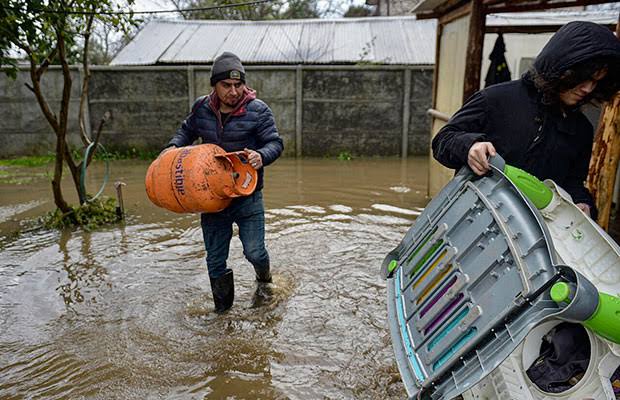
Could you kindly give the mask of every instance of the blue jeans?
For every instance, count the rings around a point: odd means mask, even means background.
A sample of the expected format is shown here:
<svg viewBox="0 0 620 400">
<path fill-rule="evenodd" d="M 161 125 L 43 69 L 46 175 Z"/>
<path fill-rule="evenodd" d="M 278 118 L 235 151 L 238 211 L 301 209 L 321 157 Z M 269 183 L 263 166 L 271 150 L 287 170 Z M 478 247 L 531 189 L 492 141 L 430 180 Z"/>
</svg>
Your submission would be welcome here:
<svg viewBox="0 0 620 400">
<path fill-rule="evenodd" d="M 258 191 L 249 196 L 235 198 L 225 210 L 217 213 L 201 213 L 201 226 L 207 255 L 206 259 L 208 271 L 210 278 L 218 278 L 228 271 L 226 261 L 228 257 L 233 231 L 232 223 L 237 223 L 239 230 L 239 236 L 242 243 L 244 256 L 253 265 L 256 270 L 263 270 L 269 267 L 269 256 L 265 247 L 264 239 L 265 225 L 264 210 L 262 192 Z"/>
</svg>

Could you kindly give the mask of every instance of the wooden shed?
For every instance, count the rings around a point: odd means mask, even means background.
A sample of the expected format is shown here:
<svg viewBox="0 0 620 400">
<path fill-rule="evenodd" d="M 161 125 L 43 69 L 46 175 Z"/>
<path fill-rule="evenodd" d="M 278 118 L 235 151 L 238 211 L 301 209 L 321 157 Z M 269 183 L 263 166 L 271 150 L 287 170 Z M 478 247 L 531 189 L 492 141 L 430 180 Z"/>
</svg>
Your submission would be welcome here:
<svg viewBox="0 0 620 400">
<path fill-rule="evenodd" d="M 459 109 L 465 100 L 480 88 L 482 57 L 482 46 L 485 33 L 534 33 L 555 32 L 561 25 L 509 25 L 488 27 L 486 21 L 488 14 L 521 12 L 609 3 L 613 2 L 601 0 L 515 0 L 508 1 L 487 0 L 422 0 L 414 10 L 418 19 L 437 18 L 436 61 L 433 92 L 433 107 L 429 112 L 434 118 L 430 129 L 433 137 L 444 124 L 447 118 Z M 443 167 L 433 160 L 429 174 L 429 195 L 435 195 L 453 175 L 452 171 Z"/>
</svg>

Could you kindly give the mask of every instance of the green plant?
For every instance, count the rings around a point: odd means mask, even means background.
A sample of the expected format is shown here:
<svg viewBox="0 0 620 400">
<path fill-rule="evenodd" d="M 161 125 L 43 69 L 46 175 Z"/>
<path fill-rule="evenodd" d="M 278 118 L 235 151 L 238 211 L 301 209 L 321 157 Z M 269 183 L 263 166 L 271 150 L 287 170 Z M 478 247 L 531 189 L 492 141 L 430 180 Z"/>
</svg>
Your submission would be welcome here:
<svg viewBox="0 0 620 400">
<path fill-rule="evenodd" d="M 48 228 L 61 229 L 72 226 L 79 226 L 87 230 L 91 230 L 102 225 L 116 222 L 120 220 L 116 210 L 116 200 L 113 198 L 102 198 L 89 201 L 79 206 L 71 207 L 71 211 L 63 213 L 61 210 L 57 209 L 45 215 L 42 219 L 43 225 Z"/>
<path fill-rule="evenodd" d="M 156 159 L 160 152 L 160 150 L 149 150 L 137 149 L 133 147 L 122 151 L 118 151 L 118 150 L 108 153 L 110 159 L 116 160 L 127 159 L 152 160 Z"/>
<path fill-rule="evenodd" d="M 373 36 L 370 41 L 366 42 L 366 43 L 363 47 L 361 52 L 359 55 L 359 59 L 357 63 L 356 64 L 360 65 L 371 64 L 374 62 L 366 58 L 372 53 L 374 46 L 375 42 L 377 38 L 376 36 Z"/>
<path fill-rule="evenodd" d="M 47 165 L 52 163 L 55 159 L 54 155 L 50 154 L 49 155 L 39 156 L 31 156 L 21 157 L 10 159 L 0 159 L 0 166 L 7 166 L 30 167 L 37 167 Z"/>
<path fill-rule="evenodd" d="M 53 162 L 54 158 L 51 154 L 46 156 L 38 156 L 22 157 L 10 159 L 0 159 L 0 184 L 19 185 L 25 184 L 44 178 L 49 178 L 49 171 L 41 171 L 42 167 L 49 167 Z"/>
<path fill-rule="evenodd" d="M 353 157 L 352 156 L 348 151 L 341 151 L 337 157 L 337 158 L 342 161 L 348 161 L 352 160 Z"/>
<path fill-rule="evenodd" d="M 42 178 L 50 177 L 46 173 L 24 174 L 12 174 L 7 171 L 0 171 L 0 183 L 4 184 L 15 185 L 21 185 L 30 183 L 39 179 L 44 179 Z"/>
<path fill-rule="evenodd" d="M 93 160 L 125 160 L 129 159 L 152 160 L 156 159 L 160 152 L 160 150 L 149 150 L 137 149 L 134 147 L 122 150 L 107 151 L 106 153 L 100 152 L 96 152 L 93 157 Z M 71 151 L 74 155 L 74 159 L 78 161 L 84 160 L 83 159 L 84 154 L 75 149 Z"/>
</svg>

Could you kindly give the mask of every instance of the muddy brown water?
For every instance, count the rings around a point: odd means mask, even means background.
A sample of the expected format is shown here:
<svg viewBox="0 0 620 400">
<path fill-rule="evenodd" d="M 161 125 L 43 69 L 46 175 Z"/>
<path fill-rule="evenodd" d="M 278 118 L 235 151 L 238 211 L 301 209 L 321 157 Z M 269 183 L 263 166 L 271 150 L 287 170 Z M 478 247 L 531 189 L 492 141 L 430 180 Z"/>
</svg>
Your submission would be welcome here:
<svg viewBox="0 0 620 400">
<path fill-rule="evenodd" d="M 26 229 L 23 222 L 53 208 L 47 168 L 4 168 L 14 179 L 0 180 L 0 399 L 79 399 L 396 399 L 406 397 L 395 362 L 387 322 L 385 284 L 378 275 L 381 260 L 399 241 L 426 204 L 427 158 L 405 159 L 377 159 L 342 161 L 322 159 L 282 159 L 266 170 L 266 240 L 275 275 L 272 299 L 257 307 L 254 300 L 256 286 L 251 265 L 244 260 L 237 236 L 232 241 L 229 263 L 235 271 L 236 297 L 232 310 L 224 316 L 214 315 L 200 227 L 196 215 L 179 215 L 154 207 L 145 196 L 143 182 L 147 161 L 114 161 L 111 179 L 125 182 L 124 198 L 128 216 L 126 222 L 91 232 L 81 230 L 51 231 Z M 100 164 L 89 170 L 88 186 L 94 193 L 103 176 Z M 113 196 L 113 185 L 107 184 L 105 193 Z"/>
</svg>

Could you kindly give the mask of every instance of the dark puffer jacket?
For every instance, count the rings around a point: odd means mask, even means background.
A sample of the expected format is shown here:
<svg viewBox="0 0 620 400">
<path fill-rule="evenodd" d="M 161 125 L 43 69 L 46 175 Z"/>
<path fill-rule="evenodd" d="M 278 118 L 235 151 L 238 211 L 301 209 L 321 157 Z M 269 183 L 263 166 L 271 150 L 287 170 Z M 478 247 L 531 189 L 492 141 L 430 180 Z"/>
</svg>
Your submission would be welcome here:
<svg viewBox="0 0 620 400">
<path fill-rule="evenodd" d="M 542 97 L 527 74 L 521 79 L 489 87 L 473 95 L 463 107 L 449 120 L 432 141 L 433 156 L 446 167 L 457 169 L 467 164 L 468 151 L 475 142 L 486 141 L 492 142 L 498 153 L 510 164 L 528 171 L 540 179 L 551 179 L 561 186 L 572 196 L 575 203 L 585 203 L 593 207 L 592 197 L 583 185 L 587 175 L 593 139 L 593 127 L 579 109 L 563 110 L 556 106 L 546 106 L 542 104 Z M 587 22 L 574 22 L 566 25 L 555 34 L 536 59 L 535 66 L 538 72 L 547 78 L 557 77 L 577 63 L 598 56 L 620 57 L 620 43 L 607 28 Z"/>
<path fill-rule="evenodd" d="M 277 131 L 272 112 L 268 106 L 256 97 L 255 92 L 246 88 L 243 99 L 239 102 L 236 109 L 222 122 L 217 96 L 213 93 L 208 96 L 203 96 L 197 99 L 192 107 L 192 111 L 184 121 L 170 141 L 168 145 L 179 147 L 190 145 L 197 139 L 201 137 L 202 143 L 216 144 L 229 152 L 243 150 L 247 148 L 254 150 L 261 154 L 264 166 L 271 164 L 280 156 L 283 150 L 283 142 Z M 258 173 L 257 191 L 262 189 L 263 185 L 264 168 L 259 168 Z"/>
</svg>

